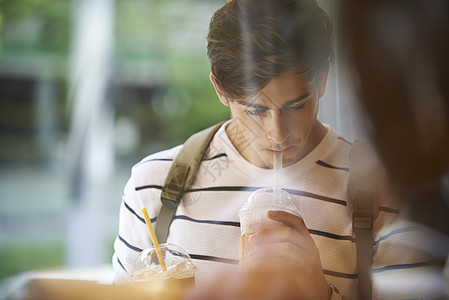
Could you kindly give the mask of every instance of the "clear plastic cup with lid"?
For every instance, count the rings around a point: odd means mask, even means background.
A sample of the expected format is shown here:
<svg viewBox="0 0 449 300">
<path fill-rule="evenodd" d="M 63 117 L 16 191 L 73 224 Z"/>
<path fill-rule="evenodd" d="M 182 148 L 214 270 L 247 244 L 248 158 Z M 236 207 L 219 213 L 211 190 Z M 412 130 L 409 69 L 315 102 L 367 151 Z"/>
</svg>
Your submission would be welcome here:
<svg viewBox="0 0 449 300">
<path fill-rule="evenodd" d="M 269 222 L 278 222 L 269 219 L 267 215 L 268 211 L 284 211 L 295 215 L 301 217 L 300 212 L 300 208 L 298 202 L 293 198 L 291 194 L 284 190 L 279 188 L 262 188 L 264 189 L 259 189 L 252 193 L 245 202 L 243 206 L 239 211 L 241 233 L 240 242 L 240 255 L 239 260 L 241 266 L 251 261 L 248 258 L 248 253 L 254 249 L 249 241 L 249 237 L 255 233 L 254 225 Z"/>
<path fill-rule="evenodd" d="M 160 244 L 160 249 L 163 256 L 165 266 L 162 266 L 158 258 L 156 249 L 153 247 L 147 248 L 140 252 L 135 261 L 134 268 L 131 278 L 134 283 L 138 284 L 139 287 L 144 289 L 150 294 L 157 296 L 163 296 L 169 298 L 168 293 L 178 293 L 182 295 L 195 286 L 195 279 L 196 267 L 188 253 L 180 247 L 176 245 L 168 243 Z"/>
</svg>

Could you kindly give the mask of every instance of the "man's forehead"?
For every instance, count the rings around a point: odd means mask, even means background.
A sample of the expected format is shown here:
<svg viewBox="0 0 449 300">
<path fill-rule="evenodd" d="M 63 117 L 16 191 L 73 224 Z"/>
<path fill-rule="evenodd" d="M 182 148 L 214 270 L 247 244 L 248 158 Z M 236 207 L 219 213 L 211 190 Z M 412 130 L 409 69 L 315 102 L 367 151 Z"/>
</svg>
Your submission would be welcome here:
<svg viewBox="0 0 449 300">
<path fill-rule="evenodd" d="M 309 94 L 315 86 L 315 80 L 308 77 L 307 74 L 290 71 L 291 72 L 286 72 L 274 78 L 261 90 L 258 93 L 236 101 L 241 105 L 273 108 L 287 106 L 293 103 L 295 103 L 309 96 Z"/>
</svg>

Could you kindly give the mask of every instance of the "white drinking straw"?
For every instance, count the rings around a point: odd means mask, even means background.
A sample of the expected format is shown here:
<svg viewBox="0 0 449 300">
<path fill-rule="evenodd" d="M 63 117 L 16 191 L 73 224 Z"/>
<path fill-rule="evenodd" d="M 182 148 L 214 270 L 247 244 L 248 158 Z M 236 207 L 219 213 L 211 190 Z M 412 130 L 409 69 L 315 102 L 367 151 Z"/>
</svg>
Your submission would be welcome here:
<svg viewBox="0 0 449 300">
<path fill-rule="evenodd" d="M 278 151 L 273 151 L 273 172 L 274 170 L 273 187 L 274 199 L 278 199 L 279 195 L 280 197 L 281 190 L 280 183 L 279 185 L 280 179 L 280 173 L 282 166 L 282 152 Z"/>
</svg>

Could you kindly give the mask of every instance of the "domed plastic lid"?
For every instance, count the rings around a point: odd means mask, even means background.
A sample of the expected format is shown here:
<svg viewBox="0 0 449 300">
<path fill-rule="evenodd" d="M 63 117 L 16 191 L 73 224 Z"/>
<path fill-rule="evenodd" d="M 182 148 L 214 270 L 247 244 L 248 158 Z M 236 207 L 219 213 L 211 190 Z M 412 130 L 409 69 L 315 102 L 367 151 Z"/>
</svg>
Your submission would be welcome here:
<svg viewBox="0 0 449 300">
<path fill-rule="evenodd" d="M 140 282 L 156 279 L 165 279 L 170 278 L 177 279 L 181 279 L 194 276 L 196 270 L 196 266 L 193 263 L 189 255 L 180 247 L 173 244 L 168 243 L 159 245 L 162 252 L 167 269 L 166 271 L 163 270 L 158 259 L 155 248 L 154 247 L 143 249 L 135 261 L 133 275 L 131 276 L 133 281 Z"/>
<path fill-rule="evenodd" d="M 264 189 L 259 189 L 254 192 L 249 196 L 244 205 L 239 211 L 239 215 L 240 214 L 257 209 L 258 210 L 280 210 L 284 211 L 300 216 L 300 209 L 299 205 L 291 195 L 291 194 L 284 190 L 280 189 L 275 190 L 272 188 L 262 188 Z"/>
</svg>

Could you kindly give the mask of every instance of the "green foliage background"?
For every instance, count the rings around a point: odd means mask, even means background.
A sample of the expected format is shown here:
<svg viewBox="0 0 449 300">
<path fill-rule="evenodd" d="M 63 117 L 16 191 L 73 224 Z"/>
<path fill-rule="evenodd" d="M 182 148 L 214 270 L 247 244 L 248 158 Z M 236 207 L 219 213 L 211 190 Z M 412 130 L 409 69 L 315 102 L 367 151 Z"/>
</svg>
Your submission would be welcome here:
<svg viewBox="0 0 449 300">
<path fill-rule="evenodd" d="M 224 1 L 184 0 L 173 1 L 150 0 L 115 0 L 115 47 L 113 55 L 115 68 L 114 82 L 118 82 L 117 78 L 123 77 L 124 70 L 130 65 L 159 65 L 163 71 L 163 76 L 154 82 L 151 77 L 139 78 L 150 88 L 179 91 L 178 96 L 187 98 L 190 104 L 184 113 L 171 115 L 154 120 L 155 112 L 151 110 L 150 97 L 141 100 L 141 106 L 128 110 L 130 119 L 143 118 L 143 123 L 154 124 L 154 129 L 143 126 L 143 131 L 148 131 L 146 144 L 162 138 L 164 146 L 173 146 L 181 143 L 193 133 L 229 117 L 228 109 L 219 102 L 208 78 L 210 69 L 206 54 L 205 34 L 207 30 L 208 23 L 196 24 L 183 44 L 178 44 L 183 37 L 173 35 L 199 18 L 209 19 L 214 10 L 214 5 L 217 9 Z M 0 0 L 0 62 L 26 70 L 27 64 L 44 63 L 52 70 L 51 79 L 57 80 L 61 86 L 62 96 L 58 100 L 60 119 L 63 126 L 59 128 L 61 137 L 67 135 L 71 114 L 66 97 L 72 36 L 72 25 L 75 1 L 65 0 Z M 12 242 L 0 245 L 0 279 L 22 271 L 38 268 L 60 266 L 64 264 L 64 243 L 62 239 L 54 243 L 36 242 Z M 131 157 L 125 158 L 134 162 L 148 154 L 144 144 L 141 149 Z M 112 102 L 120 103 L 125 107 L 133 104 L 127 99 L 111 99 Z M 204 10 L 196 13 L 196 6 L 201 4 L 210 16 L 204 16 Z M 117 106 L 116 117 L 124 113 Z M 175 3 L 181 3 L 178 9 Z M 197 46 L 198 41 L 203 44 Z M 156 135 L 160 131 L 161 136 Z"/>
</svg>

